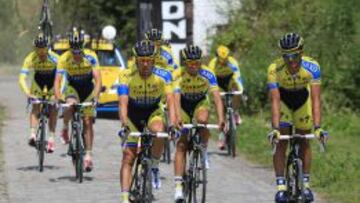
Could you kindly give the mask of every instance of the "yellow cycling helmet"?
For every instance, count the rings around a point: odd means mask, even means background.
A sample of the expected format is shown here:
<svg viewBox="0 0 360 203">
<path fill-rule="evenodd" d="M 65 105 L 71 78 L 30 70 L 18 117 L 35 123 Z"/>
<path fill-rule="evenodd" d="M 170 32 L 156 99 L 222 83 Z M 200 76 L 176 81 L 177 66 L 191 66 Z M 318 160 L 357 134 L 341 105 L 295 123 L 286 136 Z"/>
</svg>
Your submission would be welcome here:
<svg viewBox="0 0 360 203">
<path fill-rule="evenodd" d="M 228 58 L 230 50 L 229 52 L 229 48 L 223 45 L 220 45 L 217 49 L 216 54 L 220 59 L 224 59 L 223 60 Z"/>
</svg>

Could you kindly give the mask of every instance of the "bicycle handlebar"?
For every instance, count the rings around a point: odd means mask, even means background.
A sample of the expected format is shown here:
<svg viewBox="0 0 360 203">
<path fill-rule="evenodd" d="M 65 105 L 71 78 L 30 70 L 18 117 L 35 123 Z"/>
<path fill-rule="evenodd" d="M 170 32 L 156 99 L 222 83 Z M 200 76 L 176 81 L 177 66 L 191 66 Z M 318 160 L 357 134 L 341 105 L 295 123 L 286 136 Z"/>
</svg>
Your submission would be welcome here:
<svg viewBox="0 0 360 203">
<path fill-rule="evenodd" d="M 82 103 L 68 104 L 67 103 L 59 105 L 62 107 L 68 108 L 73 106 L 86 107 L 90 106 L 94 106 L 94 103 L 92 102 L 84 102 Z"/>
<path fill-rule="evenodd" d="M 30 99 L 30 103 L 33 104 L 47 104 L 54 105 L 55 103 L 55 102 L 47 100 L 39 99 Z"/>
<path fill-rule="evenodd" d="M 186 128 L 202 127 L 210 129 L 219 129 L 219 125 L 215 124 L 183 124 L 183 127 Z"/>
<path fill-rule="evenodd" d="M 280 140 L 288 140 L 296 138 L 311 139 L 312 139 L 316 138 L 314 134 L 307 134 L 303 135 L 299 134 L 295 134 L 293 135 L 280 135 L 279 141 Z"/>
<path fill-rule="evenodd" d="M 308 139 L 314 139 L 317 137 L 313 134 L 307 134 L 303 135 L 299 134 L 296 134 L 292 135 L 280 135 L 280 138 L 276 140 L 290 140 L 295 138 Z M 321 140 L 319 140 L 320 151 L 323 152 L 325 152 L 326 151 L 325 142 Z M 273 147 L 272 154 L 275 154 L 277 147 L 276 142 L 272 142 Z"/>
<path fill-rule="evenodd" d="M 240 91 L 233 91 L 229 92 L 220 92 L 221 97 L 222 96 L 231 95 L 233 96 L 234 95 L 242 95 L 242 92 Z"/>
<path fill-rule="evenodd" d="M 148 133 L 155 137 L 160 138 L 165 138 L 169 137 L 169 134 L 165 132 L 159 132 L 155 133 Z M 145 133 L 139 132 L 130 132 L 128 136 L 136 137 L 140 137 Z"/>
</svg>

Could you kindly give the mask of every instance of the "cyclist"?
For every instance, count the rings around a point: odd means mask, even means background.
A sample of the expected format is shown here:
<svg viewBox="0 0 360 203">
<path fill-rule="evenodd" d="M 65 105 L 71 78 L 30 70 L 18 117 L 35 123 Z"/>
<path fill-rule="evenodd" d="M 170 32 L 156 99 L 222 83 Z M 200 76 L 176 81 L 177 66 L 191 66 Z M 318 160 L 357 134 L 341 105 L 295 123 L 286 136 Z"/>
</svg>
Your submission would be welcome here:
<svg viewBox="0 0 360 203">
<path fill-rule="evenodd" d="M 230 54 L 229 48 L 221 44 L 216 51 L 216 56 L 211 60 L 209 64 L 209 68 L 215 73 L 218 83 L 219 87 L 226 91 L 238 91 L 242 92 L 244 88 L 243 87 L 243 83 L 241 77 L 240 69 L 237 62 Z M 241 124 L 241 118 L 238 111 L 240 103 L 240 97 L 241 96 L 237 95 L 233 97 L 234 118 L 237 125 Z M 218 146 L 221 150 L 225 149 L 225 143 L 223 138 L 219 137 Z"/>
<path fill-rule="evenodd" d="M 101 80 L 97 56 L 94 52 L 87 49 L 83 49 L 83 37 L 75 27 L 73 31 L 69 36 L 70 50 L 62 54 L 59 60 L 57 73 L 55 80 L 55 96 L 57 100 L 65 99 L 66 103 L 71 104 L 83 102 L 97 101 L 101 87 Z M 84 116 L 85 148 L 86 153 L 84 159 L 84 167 L 87 172 L 91 171 L 93 166 L 92 157 L 92 149 L 94 136 L 93 127 L 93 120 L 95 108 L 93 107 L 86 107 L 84 110 Z M 64 119 L 63 117 L 64 124 L 61 136 L 64 144 L 69 143 L 68 129 L 68 125 L 73 113 L 73 109 L 69 108 L 64 111 Z M 61 92 L 61 83 L 63 77 L 66 80 L 65 91 Z"/>
<path fill-rule="evenodd" d="M 171 73 L 165 70 L 155 66 L 155 58 L 156 49 L 154 43 L 148 40 L 144 40 L 136 43 L 133 49 L 133 53 L 135 56 L 135 64 L 138 70 L 125 77 L 121 77 L 121 81 L 118 88 L 119 102 L 119 116 L 123 129 L 129 129 L 132 131 L 142 132 L 146 125 L 151 132 L 163 132 L 165 129 L 165 117 L 161 102 L 161 97 L 166 97 L 166 101 L 169 111 L 170 123 L 175 124 L 175 114 L 173 96 L 173 90 Z M 120 174 L 122 193 L 121 197 L 123 202 L 129 202 L 129 192 L 131 181 L 131 173 L 133 164 L 137 154 L 137 138 L 130 137 L 127 142 L 124 150 Z M 164 139 L 154 139 L 152 151 L 153 161 L 152 168 L 153 178 L 152 183 L 153 187 L 157 189 L 161 187 L 158 167 L 163 149 Z"/>
<path fill-rule="evenodd" d="M 58 55 L 50 50 L 48 48 L 48 40 L 46 36 L 41 32 L 40 32 L 34 41 L 35 50 L 29 53 L 25 59 L 23 66 L 19 75 L 19 84 L 22 90 L 26 95 L 30 99 L 38 99 L 42 97 L 43 91 L 46 87 L 50 96 L 53 96 L 54 93 L 53 88 L 54 81 L 58 59 Z M 57 117 L 57 111 L 55 107 L 50 107 L 49 118 L 49 137 L 47 147 L 48 152 L 53 152 L 55 148 L 55 133 Z M 38 123 L 38 115 L 40 112 L 40 108 L 39 104 L 33 104 L 32 109 L 30 115 L 30 135 L 28 143 L 32 146 L 35 146 L 35 142 Z M 30 90 L 27 85 L 26 81 L 32 69 L 34 73 L 31 79 L 31 85 Z"/>
<path fill-rule="evenodd" d="M 324 136 L 325 131 L 321 127 L 321 110 L 320 89 L 321 77 L 319 64 L 312 58 L 303 55 L 303 50 L 304 40 L 298 33 L 287 33 L 279 40 L 279 46 L 282 52 L 282 57 L 274 61 L 268 68 L 268 88 L 270 92 L 271 100 L 272 122 L 272 130 L 271 134 L 276 139 L 282 134 L 290 135 L 293 126 L 297 134 L 306 134 L 310 133 L 313 127 L 314 133 L 319 139 Z M 273 159 L 278 191 L 275 196 L 275 201 L 280 203 L 287 202 L 288 197 L 286 193 L 286 183 L 284 175 L 285 160 L 287 145 L 287 141 L 279 141 L 277 144 L 277 149 Z M 311 149 L 308 140 L 304 139 L 301 143 L 300 156 L 303 161 L 304 172 L 305 196 L 307 202 L 313 201 L 314 199 L 309 183 L 311 156 Z"/>
<path fill-rule="evenodd" d="M 178 66 L 173 56 L 172 50 L 170 45 L 168 41 L 163 39 L 163 36 L 161 31 L 157 29 L 153 28 L 154 29 L 151 29 L 145 33 L 145 38 L 149 40 L 154 42 L 156 48 L 155 61 L 156 66 L 162 67 L 167 70 L 171 72 L 177 69 L 179 67 Z"/>
<path fill-rule="evenodd" d="M 215 74 L 201 63 L 202 55 L 202 50 L 197 46 L 193 45 L 189 45 L 180 52 L 185 62 L 185 67 L 182 67 L 173 72 L 174 77 L 176 116 L 180 126 L 182 122 L 187 123 L 191 123 L 194 118 L 197 123 L 205 124 L 208 123 L 210 105 L 208 95 L 208 91 L 213 94 L 215 104 L 218 117 L 218 122 L 221 131 L 225 125 L 224 121 L 223 106 Z M 181 136 L 176 145 L 175 162 L 175 199 L 176 201 L 184 199 L 183 191 L 182 187 L 184 170 L 185 169 L 187 146 L 187 141 L 186 136 Z M 206 128 L 200 132 L 206 147 L 207 145 L 210 133 Z M 206 161 L 206 166 L 208 169 L 208 161 Z"/>
</svg>

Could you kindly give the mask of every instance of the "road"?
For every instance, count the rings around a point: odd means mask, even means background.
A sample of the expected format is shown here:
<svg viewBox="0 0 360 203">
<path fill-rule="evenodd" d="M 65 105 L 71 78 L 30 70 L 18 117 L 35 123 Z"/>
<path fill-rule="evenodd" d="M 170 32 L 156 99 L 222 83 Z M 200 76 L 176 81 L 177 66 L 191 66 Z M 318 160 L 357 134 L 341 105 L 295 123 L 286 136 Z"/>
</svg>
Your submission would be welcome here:
<svg viewBox="0 0 360 203">
<path fill-rule="evenodd" d="M 0 201 L 15 203 L 35 203 L 50 202 L 55 203 L 74 202 L 104 202 L 108 203 L 120 201 L 119 170 L 122 152 L 116 133 L 120 126 L 117 120 L 97 120 L 95 125 L 94 158 L 94 168 L 93 172 L 85 174 L 84 184 L 74 183 L 74 171 L 69 157 L 65 156 L 66 146 L 62 145 L 57 136 L 55 153 L 46 155 L 44 173 L 37 172 L 37 157 L 34 148 L 28 147 L 26 139 L 29 133 L 28 120 L 25 109 L 26 105 L 25 98 L 19 89 L 15 77 L 2 77 L 0 79 L 0 101 L 6 106 L 8 118 L 3 128 L 3 137 L 5 165 L 5 179 L 7 183 L 7 200 L 0 197 Z M 224 203 L 233 203 L 242 202 L 247 203 L 272 202 L 275 189 L 272 171 L 250 163 L 240 158 L 234 159 L 222 156 L 212 143 L 209 150 L 211 165 L 209 172 L 208 194 L 207 198 L 209 203 L 219 202 Z M 162 203 L 173 202 L 174 185 L 173 180 L 173 165 L 161 164 L 161 173 L 163 186 L 160 190 L 155 192 L 156 202 Z M 62 120 L 59 120 L 58 130 L 62 125 Z"/>
</svg>

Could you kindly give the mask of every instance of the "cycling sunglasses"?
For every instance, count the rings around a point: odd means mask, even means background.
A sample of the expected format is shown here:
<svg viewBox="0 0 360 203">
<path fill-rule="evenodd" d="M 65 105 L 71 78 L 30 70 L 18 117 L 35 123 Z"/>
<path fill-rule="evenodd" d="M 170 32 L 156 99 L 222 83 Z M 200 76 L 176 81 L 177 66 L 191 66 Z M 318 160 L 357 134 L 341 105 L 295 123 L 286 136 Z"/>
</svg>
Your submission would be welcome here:
<svg viewBox="0 0 360 203">
<path fill-rule="evenodd" d="M 287 53 L 282 55 L 284 60 L 289 61 L 294 61 L 299 59 L 300 57 L 300 53 Z"/>
<path fill-rule="evenodd" d="M 149 62 L 147 63 L 154 61 L 154 58 L 152 57 L 137 57 L 137 59 L 136 60 L 141 63 L 142 63 Z"/>
<path fill-rule="evenodd" d="M 47 47 L 41 47 L 43 48 L 37 47 L 36 50 L 38 54 L 46 54 L 48 51 Z"/>
<path fill-rule="evenodd" d="M 186 60 L 185 63 L 187 66 L 199 66 L 201 63 L 201 61 L 199 60 Z"/>
<path fill-rule="evenodd" d="M 80 55 L 82 52 L 82 50 L 80 49 L 72 49 L 72 53 L 75 55 Z"/>
</svg>

